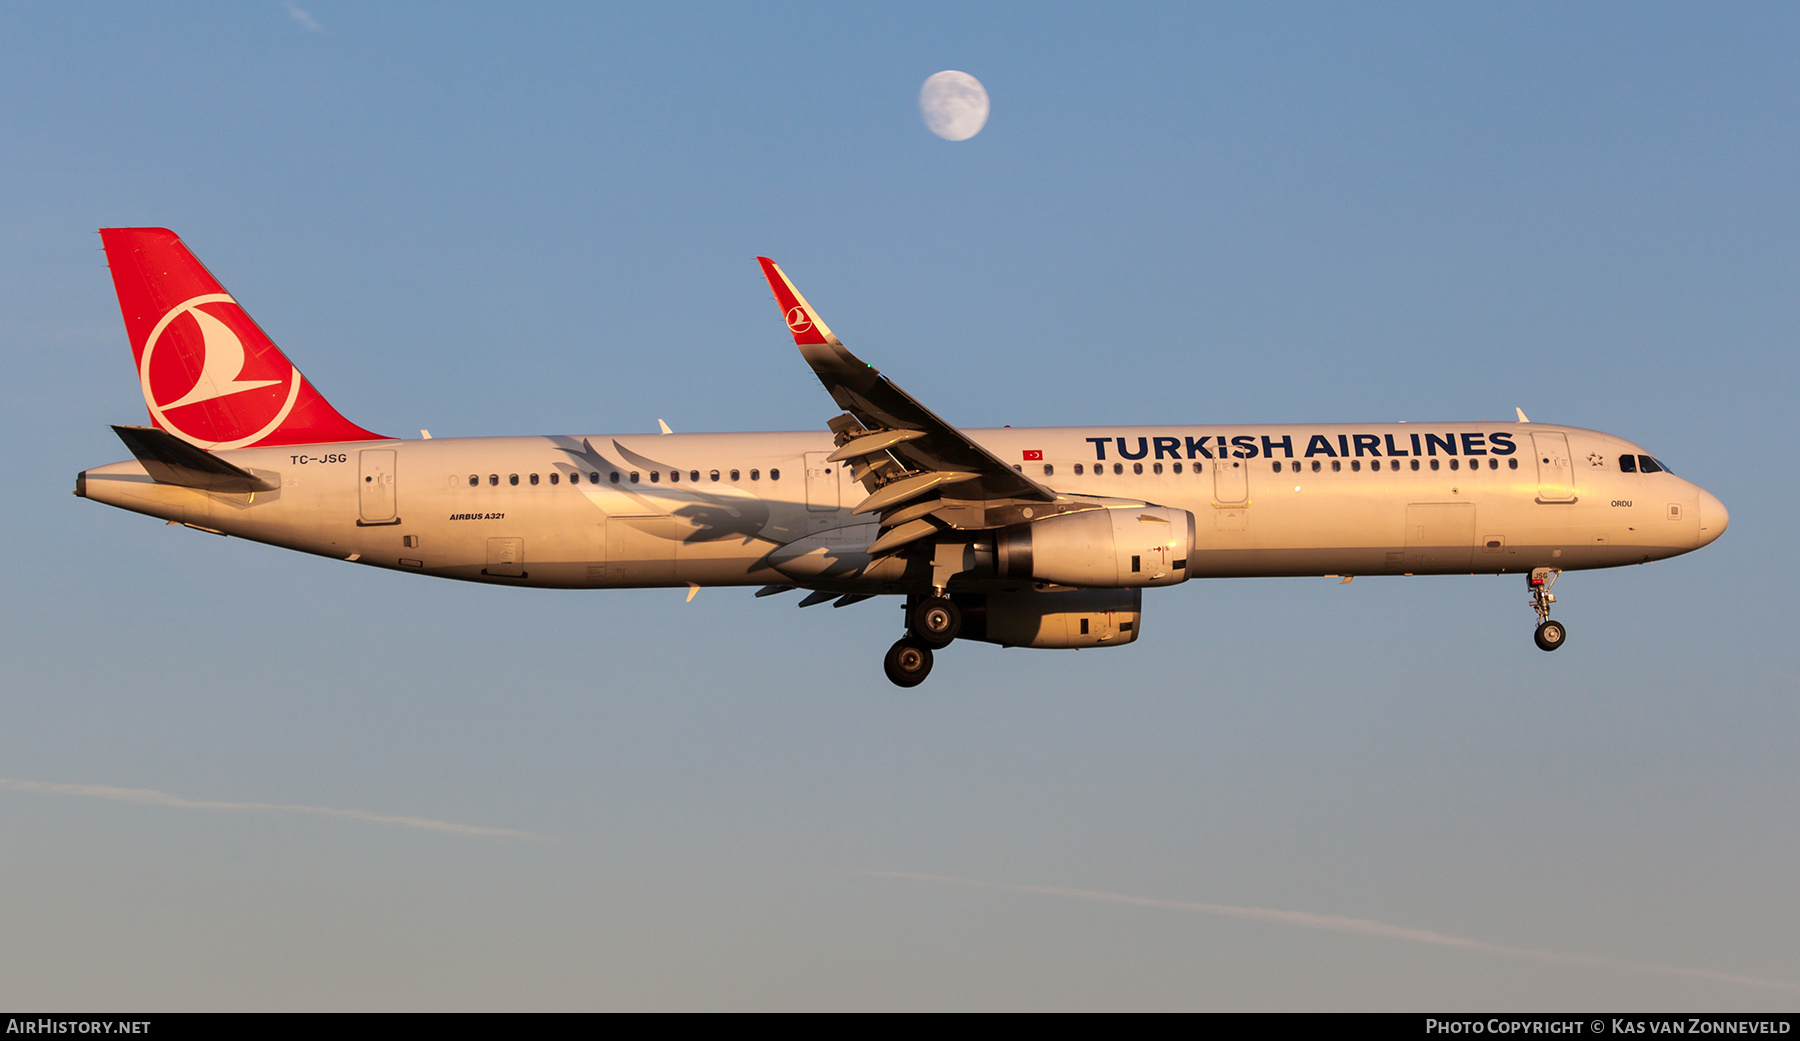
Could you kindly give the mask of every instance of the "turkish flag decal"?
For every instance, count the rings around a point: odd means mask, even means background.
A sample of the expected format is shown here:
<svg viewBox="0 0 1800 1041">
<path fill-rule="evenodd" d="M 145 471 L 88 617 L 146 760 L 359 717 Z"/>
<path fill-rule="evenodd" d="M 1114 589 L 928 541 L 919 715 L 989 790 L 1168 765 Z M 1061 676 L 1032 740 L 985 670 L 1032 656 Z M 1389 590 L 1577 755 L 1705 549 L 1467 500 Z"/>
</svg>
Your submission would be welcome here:
<svg viewBox="0 0 1800 1041">
<path fill-rule="evenodd" d="M 1040 461 L 1044 458 L 1041 450 L 1025 450 L 1023 453 L 1023 461 Z"/>
</svg>

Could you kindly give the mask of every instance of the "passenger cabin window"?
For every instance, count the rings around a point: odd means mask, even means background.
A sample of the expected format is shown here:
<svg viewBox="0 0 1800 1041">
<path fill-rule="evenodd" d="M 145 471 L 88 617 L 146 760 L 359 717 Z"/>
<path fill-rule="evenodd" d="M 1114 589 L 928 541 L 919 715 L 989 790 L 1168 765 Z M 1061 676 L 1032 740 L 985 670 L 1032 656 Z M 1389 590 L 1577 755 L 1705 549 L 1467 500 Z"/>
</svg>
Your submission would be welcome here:
<svg viewBox="0 0 1800 1041">
<path fill-rule="evenodd" d="M 1083 464 L 1077 462 L 1073 467 L 1073 473 L 1078 476 L 1083 474 L 1084 470 Z"/>
<path fill-rule="evenodd" d="M 621 475 L 618 471 L 614 471 L 610 473 L 610 483 L 615 484 L 620 483 Z"/>
<path fill-rule="evenodd" d="M 1113 466 L 1113 471 L 1115 475 L 1122 475 L 1123 471 L 1123 467 L 1121 463 L 1115 463 Z"/>
<path fill-rule="evenodd" d="M 491 474 L 489 478 L 490 486 L 498 486 L 500 478 L 498 474 Z"/>
<path fill-rule="evenodd" d="M 1518 458 L 1510 458 L 1508 461 L 1508 468 L 1514 470 L 1518 469 Z"/>
<path fill-rule="evenodd" d="M 730 480 L 734 482 L 740 480 L 740 471 L 736 469 L 730 470 Z"/>
<path fill-rule="evenodd" d="M 1640 473 L 1649 473 L 1662 472 L 1664 468 L 1654 459 L 1646 455 L 1641 455 L 1638 457 Z"/>
<path fill-rule="evenodd" d="M 1360 460 L 1351 460 L 1351 468 L 1353 472 L 1359 472 L 1362 468 L 1362 464 Z"/>
<path fill-rule="evenodd" d="M 468 482 L 470 486 L 479 486 L 479 475 L 470 475 Z"/>
<path fill-rule="evenodd" d="M 718 482 L 721 478 L 721 473 L 717 470 L 712 470 L 709 475 L 711 482 Z"/>
<path fill-rule="evenodd" d="M 1054 476 L 1054 469 L 1053 464 L 1045 464 L 1043 468 L 1043 474 L 1046 476 Z"/>
<path fill-rule="evenodd" d="M 553 472 L 549 476 L 549 480 L 550 484 L 555 485 L 560 482 L 560 474 Z"/>
<path fill-rule="evenodd" d="M 672 469 L 670 476 L 671 483 L 679 483 L 680 477 L 680 472 Z"/>
<path fill-rule="evenodd" d="M 1153 464 L 1153 473 L 1161 475 L 1163 472 L 1163 466 L 1160 462 Z"/>
<path fill-rule="evenodd" d="M 1282 472 L 1283 468 L 1283 464 L 1279 461 L 1275 461 L 1272 465 L 1273 472 L 1278 473 Z"/>
<path fill-rule="evenodd" d="M 700 479 L 700 475 L 699 471 L 695 470 L 690 472 L 690 480 L 697 483 Z"/>
<path fill-rule="evenodd" d="M 651 483 L 659 483 L 660 477 L 660 471 L 649 471 L 649 478 Z"/>
<path fill-rule="evenodd" d="M 1449 461 L 1449 468 L 1454 471 L 1459 469 L 1459 460 L 1453 457 Z"/>
<path fill-rule="evenodd" d="M 1419 459 L 1415 458 L 1410 461 L 1410 469 L 1417 472 L 1420 468 L 1420 464 Z"/>
<path fill-rule="evenodd" d="M 511 474 L 509 477 L 509 484 L 516 487 L 520 482 L 519 474 Z"/>
<path fill-rule="evenodd" d="M 769 473 L 770 478 L 772 481 L 779 480 L 780 472 L 778 469 L 772 468 Z M 754 472 L 753 474 L 753 480 L 754 478 Z"/>
<path fill-rule="evenodd" d="M 529 474 L 529 483 L 534 486 L 539 485 L 539 475 L 535 473 Z"/>
<path fill-rule="evenodd" d="M 1143 472 L 1143 467 L 1142 463 L 1133 463 L 1133 473 L 1140 476 Z"/>
<path fill-rule="evenodd" d="M 1331 468 L 1333 472 L 1341 472 L 1342 468 L 1342 461 L 1335 459 L 1331 460 Z"/>
<path fill-rule="evenodd" d="M 1321 461 L 1315 459 L 1311 463 L 1311 470 L 1316 473 L 1321 471 L 1322 467 Z"/>
<path fill-rule="evenodd" d="M 1180 462 L 1176 462 L 1172 464 L 1172 472 L 1175 474 L 1181 474 L 1183 471 L 1183 464 Z"/>
<path fill-rule="evenodd" d="M 1432 458 L 1429 462 L 1430 469 L 1436 471 L 1440 469 L 1440 461 L 1436 458 Z"/>
<path fill-rule="evenodd" d="M 640 482 L 640 473 L 636 471 L 629 472 L 629 482 L 635 484 Z"/>
<path fill-rule="evenodd" d="M 752 481 L 756 481 L 760 479 L 760 470 L 753 468 L 750 472 L 750 478 Z"/>
<path fill-rule="evenodd" d="M 580 472 L 574 472 L 569 475 L 569 480 L 571 484 L 579 484 L 581 476 Z"/>
</svg>

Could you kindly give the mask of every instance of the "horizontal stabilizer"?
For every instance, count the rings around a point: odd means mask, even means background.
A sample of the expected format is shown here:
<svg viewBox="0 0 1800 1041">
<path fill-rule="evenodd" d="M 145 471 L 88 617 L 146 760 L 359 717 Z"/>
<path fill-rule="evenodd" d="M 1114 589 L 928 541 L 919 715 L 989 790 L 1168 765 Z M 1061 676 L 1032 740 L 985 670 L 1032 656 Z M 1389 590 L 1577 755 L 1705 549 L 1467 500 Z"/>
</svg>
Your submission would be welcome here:
<svg viewBox="0 0 1800 1041">
<path fill-rule="evenodd" d="M 276 484 L 238 467 L 168 432 L 150 427 L 113 425 L 113 430 L 156 482 L 209 491 L 239 493 L 274 489 Z"/>
</svg>

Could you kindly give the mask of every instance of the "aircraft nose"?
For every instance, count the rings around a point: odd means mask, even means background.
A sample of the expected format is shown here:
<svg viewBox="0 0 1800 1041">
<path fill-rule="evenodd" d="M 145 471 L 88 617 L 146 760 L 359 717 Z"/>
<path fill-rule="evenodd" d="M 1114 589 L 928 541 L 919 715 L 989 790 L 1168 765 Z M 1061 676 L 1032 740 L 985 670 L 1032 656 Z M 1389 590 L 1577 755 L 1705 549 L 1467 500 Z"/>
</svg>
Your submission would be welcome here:
<svg viewBox="0 0 1800 1041">
<path fill-rule="evenodd" d="M 1729 512 L 1719 498 L 1702 489 L 1699 495 L 1699 530 L 1697 534 L 1696 548 L 1707 545 L 1717 539 L 1726 529 L 1729 523 Z"/>
</svg>

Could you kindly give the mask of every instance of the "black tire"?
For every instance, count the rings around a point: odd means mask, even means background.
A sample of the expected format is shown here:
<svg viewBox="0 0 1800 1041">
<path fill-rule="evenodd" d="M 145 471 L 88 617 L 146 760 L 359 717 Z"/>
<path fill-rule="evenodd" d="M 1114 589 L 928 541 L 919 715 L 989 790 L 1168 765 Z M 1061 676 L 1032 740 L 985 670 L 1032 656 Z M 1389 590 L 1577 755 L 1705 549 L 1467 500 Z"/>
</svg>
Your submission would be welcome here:
<svg viewBox="0 0 1800 1041">
<path fill-rule="evenodd" d="M 1547 652 L 1557 650 L 1566 640 L 1566 628 L 1559 622 L 1549 619 L 1538 626 L 1534 635 L 1535 644 L 1542 650 Z"/>
<path fill-rule="evenodd" d="M 900 687 L 907 688 L 916 686 L 923 682 L 931 672 L 934 662 L 933 650 L 922 642 L 912 638 L 903 638 L 893 645 L 884 657 L 884 669 L 891 682 Z"/>
<path fill-rule="evenodd" d="M 930 597 L 921 600 L 913 609 L 909 619 L 911 635 L 930 647 L 939 648 L 946 646 L 954 640 L 960 632 L 962 617 L 960 609 L 946 597 Z"/>
</svg>

